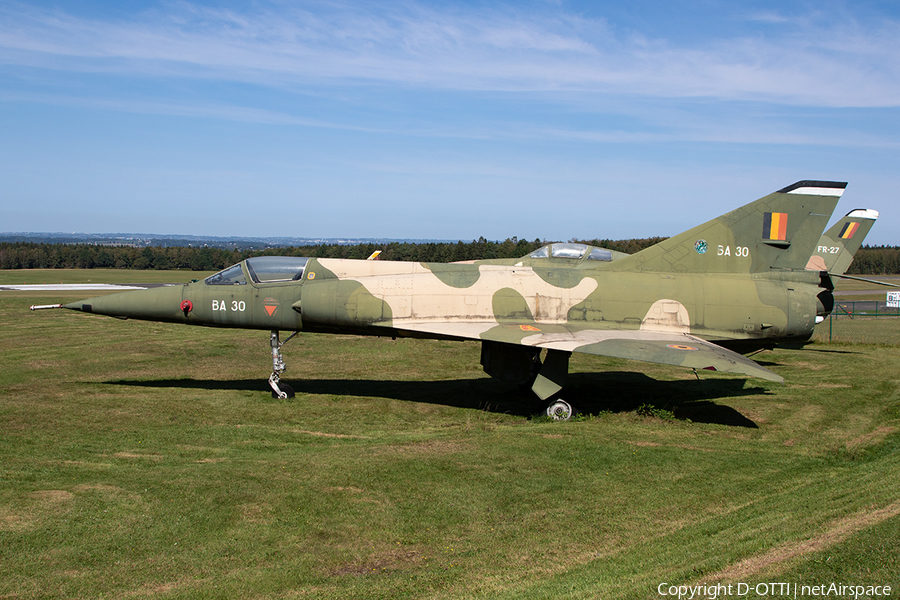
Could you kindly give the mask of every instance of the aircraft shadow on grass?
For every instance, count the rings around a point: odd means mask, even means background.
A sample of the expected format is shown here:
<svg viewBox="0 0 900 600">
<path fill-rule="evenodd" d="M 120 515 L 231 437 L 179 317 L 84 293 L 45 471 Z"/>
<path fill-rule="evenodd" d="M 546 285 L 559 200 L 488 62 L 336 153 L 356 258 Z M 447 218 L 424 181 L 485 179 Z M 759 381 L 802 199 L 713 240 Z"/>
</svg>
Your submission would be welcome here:
<svg viewBox="0 0 900 600">
<path fill-rule="evenodd" d="M 804 350 L 812 352 L 822 353 L 831 354 L 829 353 L 838 354 L 845 354 L 854 355 L 861 354 L 857 351 L 849 350 L 841 350 L 829 348 L 823 348 L 805 347 Z"/>
<path fill-rule="evenodd" d="M 802 352 L 809 352 L 825 354 L 859 355 L 859 351 L 849 350 L 842 350 L 830 348 L 817 348 L 807 345 L 802 348 Z M 766 360 L 756 358 L 755 362 L 760 365 L 768 368 L 788 366 L 790 363 Z"/>
<path fill-rule="evenodd" d="M 752 428 L 758 428 L 755 423 L 735 409 L 713 401 L 719 399 L 771 393 L 760 387 L 745 387 L 747 379 L 699 379 L 668 381 L 656 380 L 641 373 L 625 372 L 573 373 L 564 394 L 584 414 L 615 413 L 636 411 L 641 414 L 652 414 L 656 411 L 666 411 L 679 420 Z M 540 412 L 541 404 L 533 400 L 531 395 L 488 378 L 472 378 L 430 381 L 403 380 L 313 379 L 291 382 L 299 397 L 291 402 L 302 403 L 301 394 L 338 395 L 391 399 L 479 410 L 528 417 Z M 187 378 L 152 380 L 110 380 L 106 384 L 156 388 L 254 391 L 269 392 L 267 384 L 256 379 L 226 380 L 202 380 Z"/>
</svg>

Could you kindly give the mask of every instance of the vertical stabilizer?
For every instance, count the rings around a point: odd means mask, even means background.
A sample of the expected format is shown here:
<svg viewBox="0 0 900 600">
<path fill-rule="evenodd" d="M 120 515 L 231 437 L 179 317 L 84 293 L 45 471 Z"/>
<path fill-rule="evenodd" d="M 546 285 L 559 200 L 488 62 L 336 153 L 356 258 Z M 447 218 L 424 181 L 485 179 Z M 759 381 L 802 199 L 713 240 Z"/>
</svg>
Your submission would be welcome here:
<svg viewBox="0 0 900 600">
<path fill-rule="evenodd" d="M 613 262 L 607 267 L 613 270 L 630 270 L 666 272 L 753 273 L 765 272 L 772 269 L 802 270 L 807 266 L 831 215 L 847 184 L 843 182 L 815 181 L 800 181 L 633 255 Z"/>
</svg>

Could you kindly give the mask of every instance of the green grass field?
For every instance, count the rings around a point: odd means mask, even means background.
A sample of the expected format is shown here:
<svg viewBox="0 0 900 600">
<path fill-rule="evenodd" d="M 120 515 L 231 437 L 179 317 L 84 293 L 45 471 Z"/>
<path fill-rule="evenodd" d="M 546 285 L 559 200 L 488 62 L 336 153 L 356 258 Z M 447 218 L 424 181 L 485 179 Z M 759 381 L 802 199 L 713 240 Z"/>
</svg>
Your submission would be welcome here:
<svg viewBox="0 0 900 600">
<path fill-rule="evenodd" d="M 214 273 L 210 272 L 182 270 L 155 270 L 141 271 L 117 269 L 19 269 L 15 270 L 0 270 L 0 285 L 80 283 L 113 283 L 117 284 L 138 283 L 183 283 L 195 279 L 202 279 Z"/>
<path fill-rule="evenodd" d="M 0 292 L 0 598 L 586 598 L 662 598 L 658 586 L 771 582 L 891 585 L 896 599 L 900 590 L 900 362 L 897 349 L 873 346 L 816 344 L 805 349 L 765 352 L 753 358 L 786 378 L 786 385 L 635 362 L 574 355 L 567 394 L 585 413 L 579 420 L 559 424 L 531 416 L 536 406 L 480 371 L 478 343 L 304 335 L 285 346 L 286 378 L 299 393 L 291 402 L 271 399 L 265 380 L 271 368 L 267 332 L 219 330 L 111 319 L 66 311 L 31 312 L 27 308 L 94 294 Z M 130 282 L 162 274 L 112 271 L 113 281 Z M 160 281 L 188 280 L 199 275 L 182 271 Z M 773 597 L 751 592 L 741 598 Z"/>
</svg>

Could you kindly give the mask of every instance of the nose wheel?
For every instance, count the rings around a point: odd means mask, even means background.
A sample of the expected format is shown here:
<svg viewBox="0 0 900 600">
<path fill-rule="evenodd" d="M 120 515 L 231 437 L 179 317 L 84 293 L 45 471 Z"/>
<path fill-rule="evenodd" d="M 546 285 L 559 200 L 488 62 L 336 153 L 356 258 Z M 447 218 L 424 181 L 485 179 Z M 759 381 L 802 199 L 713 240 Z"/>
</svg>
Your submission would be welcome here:
<svg viewBox="0 0 900 600">
<path fill-rule="evenodd" d="M 272 398 L 286 399 L 295 397 L 295 393 L 291 386 L 285 383 L 280 383 L 280 376 L 286 369 L 281 349 L 284 345 L 298 334 L 296 331 L 282 342 L 280 338 L 278 330 L 272 330 L 270 336 L 270 343 L 273 362 L 273 371 L 268 380 L 269 384 L 272 389 Z"/>
</svg>

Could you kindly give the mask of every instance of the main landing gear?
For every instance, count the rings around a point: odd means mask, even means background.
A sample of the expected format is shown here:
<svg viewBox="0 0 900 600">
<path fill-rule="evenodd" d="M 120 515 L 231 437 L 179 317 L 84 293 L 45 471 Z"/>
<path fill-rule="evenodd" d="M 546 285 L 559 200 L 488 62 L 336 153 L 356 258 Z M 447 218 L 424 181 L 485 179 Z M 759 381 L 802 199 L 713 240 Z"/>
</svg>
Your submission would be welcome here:
<svg viewBox="0 0 900 600">
<path fill-rule="evenodd" d="M 272 389 L 272 398 L 286 399 L 295 397 L 295 392 L 288 384 L 280 382 L 280 376 L 286 369 L 281 350 L 282 347 L 299 333 L 296 331 L 281 343 L 278 330 L 272 330 L 270 336 L 270 341 L 273 363 L 273 371 L 268 380 L 269 384 Z"/>
<path fill-rule="evenodd" d="M 559 398 L 551 402 L 550 402 L 545 411 L 546 416 L 554 420 L 561 421 L 568 421 L 577 413 L 576 409 L 567 401 Z"/>
<path fill-rule="evenodd" d="M 541 414 L 555 420 L 570 420 L 577 412 L 572 404 L 558 397 L 567 379 L 569 358 L 572 352 L 548 348 L 545 358 L 541 360 L 541 348 L 484 340 L 482 344 L 481 361 L 484 371 L 496 379 L 505 383 L 519 385 L 519 389 L 526 395 L 534 394 L 541 405 Z"/>
<path fill-rule="evenodd" d="M 559 421 L 569 421 L 577 412 L 571 403 L 558 397 L 552 400 L 549 399 L 561 391 L 568 375 L 568 363 L 571 352 L 549 349 L 537 375 L 532 385 L 532 390 L 541 402 L 548 402 L 544 414 L 551 419 Z"/>
</svg>

